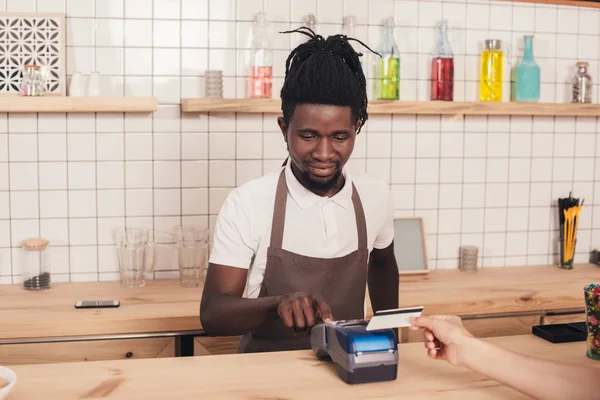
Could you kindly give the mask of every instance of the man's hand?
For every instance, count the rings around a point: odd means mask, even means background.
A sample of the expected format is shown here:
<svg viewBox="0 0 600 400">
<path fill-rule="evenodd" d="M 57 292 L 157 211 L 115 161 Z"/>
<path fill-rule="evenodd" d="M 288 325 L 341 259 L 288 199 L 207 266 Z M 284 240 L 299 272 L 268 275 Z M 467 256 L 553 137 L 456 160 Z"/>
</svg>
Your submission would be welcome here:
<svg viewBox="0 0 600 400">
<path fill-rule="evenodd" d="M 461 352 L 468 340 L 473 337 L 463 326 L 460 318 L 455 316 L 432 316 L 430 317 L 419 317 L 411 320 L 412 325 L 411 329 L 424 329 L 425 346 L 428 352 L 429 358 L 447 360 L 451 365 L 462 365 L 462 356 Z"/>
<path fill-rule="evenodd" d="M 289 329 L 293 329 L 298 332 L 303 331 L 309 331 L 313 326 L 321 321 L 326 322 L 333 320 L 330 307 L 323 297 L 317 294 L 299 293 L 295 293 L 282 296 L 277 310 L 279 316 L 284 322 Z"/>
</svg>

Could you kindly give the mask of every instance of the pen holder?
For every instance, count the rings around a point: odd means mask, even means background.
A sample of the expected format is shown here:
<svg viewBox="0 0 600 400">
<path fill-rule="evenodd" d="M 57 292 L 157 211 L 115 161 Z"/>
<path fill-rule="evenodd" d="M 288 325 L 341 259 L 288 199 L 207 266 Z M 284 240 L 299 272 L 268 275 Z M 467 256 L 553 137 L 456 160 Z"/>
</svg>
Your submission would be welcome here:
<svg viewBox="0 0 600 400">
<path fill-rule="evenodd" d="M 577 240 L 574 241 L 572 246 L 573 246 L 569 253 L 572 255 L 565 259 L 569 255 L 565 255 L 565 243 L 564 239 L 559 239 L 559 267 L 565 269 L 573 269 L 573 262 L 575 251 Z"/>
</svg>

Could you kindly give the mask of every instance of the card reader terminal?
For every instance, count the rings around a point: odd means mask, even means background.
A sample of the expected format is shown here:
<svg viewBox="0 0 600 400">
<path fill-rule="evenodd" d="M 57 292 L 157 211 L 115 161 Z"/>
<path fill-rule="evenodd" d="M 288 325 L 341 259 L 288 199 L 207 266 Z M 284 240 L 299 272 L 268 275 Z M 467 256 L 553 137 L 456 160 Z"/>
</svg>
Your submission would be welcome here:
<svg viewBox="0 0 600 400">
<path fill-rule="evenodd" d="M 321 359 L 329 358 L 334 364 L 339 375 L 346 383 L 353 384 L 391 381 L 397 379 L 398 363 L 398 350 L 397 337 L 392 329 L 387 329 L 367 331 L 368 320 L 349 320 L 347 321 L 336 321 L 319 324 L 313 327 L 311 333 L 311 347 L 317 357 Z"/>
</svg>

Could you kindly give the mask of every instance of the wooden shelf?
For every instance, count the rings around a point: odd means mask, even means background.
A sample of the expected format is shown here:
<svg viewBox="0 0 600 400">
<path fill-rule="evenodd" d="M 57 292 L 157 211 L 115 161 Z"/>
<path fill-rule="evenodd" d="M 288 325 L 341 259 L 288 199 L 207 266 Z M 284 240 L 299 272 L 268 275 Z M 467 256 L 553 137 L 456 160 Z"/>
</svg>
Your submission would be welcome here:
<svg viewBox="0 0 600 400">
<path fill-rule="evenodd" d="M 600 116 L 600 104 L 584 104 L 522 103 L 511 102 L 493 103 L 474 102 L 392 101 L 370 101 L 368 112 L 372 115 L 388 115 L 392 114 L 405 115 L 493 115 L 536 116 Z M 279 99 L 182 99 L 182 108 L 183 112 L 216 113 L 263 113 L 276 114 L 281 113 L 281 103 Z"/>
<path fill-rule="evenodd" d="M 118 113 L 125 112 L 140 113 L 153 112 L 157 110 L 158 106 L 158 102 L 156 98 L 148 97 L 78 97 L 56 96 L 52 95 L 37 97 L 27 97 L 16 95 L 5 95 L 0 97 L 0 112 L 13 113 Z"/>
<path fill-rule="evenodd" d="M 504 0 L 519 3 L 523 2 L 528 3 L 532 3 L 552 5 L 562 5 L 578 7 L 600 8 L 600 2 L 585 1 L 571 0 Z"/>
</svg>

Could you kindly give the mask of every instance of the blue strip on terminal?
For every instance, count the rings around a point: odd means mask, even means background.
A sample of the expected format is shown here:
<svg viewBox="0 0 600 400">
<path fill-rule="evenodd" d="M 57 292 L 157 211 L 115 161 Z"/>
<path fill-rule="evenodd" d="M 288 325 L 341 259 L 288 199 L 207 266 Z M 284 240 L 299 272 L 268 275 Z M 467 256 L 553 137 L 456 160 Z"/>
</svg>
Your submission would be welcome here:
<svg viewBox="0 0 600 400">
<path fill-rule="evenodd" d="M 367 352 L 386 351 L 392 349 L 393 347 L 388 336 L 386 335 L 374 335 L 370 336 L 365 336 L 351 338 L 354 343 L 355 352 Z"/>
</svg>

